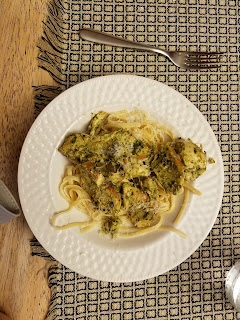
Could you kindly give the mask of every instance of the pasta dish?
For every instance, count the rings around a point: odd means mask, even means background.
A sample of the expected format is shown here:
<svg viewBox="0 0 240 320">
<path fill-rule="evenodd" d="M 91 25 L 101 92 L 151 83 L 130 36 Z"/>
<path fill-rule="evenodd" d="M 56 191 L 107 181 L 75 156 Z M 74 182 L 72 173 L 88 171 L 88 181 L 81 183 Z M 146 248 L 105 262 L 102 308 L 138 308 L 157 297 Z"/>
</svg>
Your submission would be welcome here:
<svg viewBox="0 0 240 320">
<path fill-rule="evenodd" d="M 122 110 L 111 114 L 101 111 L 93 115 L 86 132 L 79 132 L 67 136 L 58 150 L 72 162 L 66 169 L 59 188 L 61 196 L 69 202 L 69 208 L 54 215 L 52 225 L 59 230 L 78 226 L 84 233 L 97 226 L 100 234 L 108 234 L 112 237 L 130 237 L 142 235 L 157 230 L 173 230 L 185 237 L 184 233 L 172 226 L 164 226 L 163 221 L 164 215 L 171 213 L 175 206 L 175 200 L 178 195 L 184 193 L 183 203 L 174 223 L 177 224 L 181 217 L 187 201 L 189 191 L 201 195 L 190 183 L 195 180 L 206 170 L 206 153 L 202 150 L 202 146 L 198 146 L 189 139 L 175 138 L 170 130 L 149 119 L 147 113 L 141 110 L 129 112 Z M 74 222 L 59 226 L 55 221 L 59 216 L 69 211 L 74 207 L 88 214 L 87 221 Z"/>
</svg>

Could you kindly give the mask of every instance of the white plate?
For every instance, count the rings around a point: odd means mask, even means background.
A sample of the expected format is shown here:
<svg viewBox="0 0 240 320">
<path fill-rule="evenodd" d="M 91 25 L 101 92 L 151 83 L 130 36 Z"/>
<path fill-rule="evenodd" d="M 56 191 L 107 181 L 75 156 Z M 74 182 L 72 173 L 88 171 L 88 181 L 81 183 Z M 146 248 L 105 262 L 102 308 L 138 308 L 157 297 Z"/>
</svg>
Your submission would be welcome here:
<svg viewBox="0 0 240 320">
<path fill-rule="evenodd" d="M 212 227 L 219 211 L 222 199 L 224 178 L 222 158 L 218 143 L 209 125 L 197 108 L 178 92 L 161 83 L 142 77 L 126 75 L 114 75 L 103 77 L 95 78 L 76 85 L 58 96 L 40 114 L 29 131 L 23 146 L 19 163 L 18 182 L 20 198 L 24 214 L 32 231 L 40 243 L 53 257 L 64 265 L 81 274 L 95 279 L 108 281 L 123 282 L 142 280 L 162 274 L 178 265 L 191 255 L 205 239 Z M 172 129 L 177 134 L 184 138 L 190 138 L 196 143 L 202 143 L 204 149 L 210 157 L 214 158 L 216 163 L 208 166 L 207 171 L 195 182 L 195 187 L 202 192 L 202 196 L 191 195 L 190 200 L 178 228 L 187 234 L 187 240 L 172 232 L 157 232 L 137 238 L 112 240 L 98 235 L 96 229 L 86 234 L 81 234 L 78 228 L 63 230 L 55 230 L 50 224 L 50 219 L 54 213 L 67 207 L 66 201 L 61 198 L 58 192 L 58 188 L 65 166 L 69 162 L 56 150 L 66 135 L 71 132 L 82 131 L 90 119 L 90 112 L 98 110 L 114 111 L 125 108 L 129 110 L 137 108 L 146 110 L 152 118 Z M 76 212 L 63 218 L 70 222 L 76 216 Z"/>
</svg>

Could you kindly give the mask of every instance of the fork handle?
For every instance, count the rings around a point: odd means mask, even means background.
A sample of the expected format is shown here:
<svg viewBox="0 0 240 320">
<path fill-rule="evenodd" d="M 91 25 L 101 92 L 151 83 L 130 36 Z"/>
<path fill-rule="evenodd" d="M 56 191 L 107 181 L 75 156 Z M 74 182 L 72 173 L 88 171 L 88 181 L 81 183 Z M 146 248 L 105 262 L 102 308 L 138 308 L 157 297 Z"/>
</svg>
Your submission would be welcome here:
<svg viewBox="0 0 240 320">
<path fill-rule="evenodd" d="M 82 28 L 84 29 L 80 29 L 80 37 L 85 40 L 91 41 L 96 43 L 109 45 L 114 46 L 122 47 L 124 48 L 128 48 L 140 50 L 144 50 L 162 54 L 163 55 L 167 56 L 167 52 L 164 51 L 149 45 L 137 43 L 137 42 L 132 41 L 124 39 L 101 32 L 90 29 L 86 29 Z"/>
</svg>

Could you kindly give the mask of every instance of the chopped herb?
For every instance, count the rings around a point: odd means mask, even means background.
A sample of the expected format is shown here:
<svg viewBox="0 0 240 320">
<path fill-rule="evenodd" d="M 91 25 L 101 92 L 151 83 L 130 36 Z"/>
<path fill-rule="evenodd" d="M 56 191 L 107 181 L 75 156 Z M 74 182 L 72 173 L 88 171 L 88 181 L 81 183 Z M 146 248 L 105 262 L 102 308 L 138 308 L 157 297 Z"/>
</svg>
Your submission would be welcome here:
<svg viewBox="0 0 240 320">
<path fill-rule="evenodd" d="M 109 204 L 109 205 L 112 209 L 114 206 L 114 202 L 110 201 Z"/>
<path fill-rule="evenodd" d="M 143 218 L 146 218 L 148 214 L 147 210 L 146 212 L 144 212 Z"/>
<path fill-rule="evenodd" d="M 132 154 L 134 155 L 137 154 L 143 149 L 144 145 L 142 141 L 141 140 L 137 140 L 135 143 L 134 141 L 133 148 Z"/>
</svg>

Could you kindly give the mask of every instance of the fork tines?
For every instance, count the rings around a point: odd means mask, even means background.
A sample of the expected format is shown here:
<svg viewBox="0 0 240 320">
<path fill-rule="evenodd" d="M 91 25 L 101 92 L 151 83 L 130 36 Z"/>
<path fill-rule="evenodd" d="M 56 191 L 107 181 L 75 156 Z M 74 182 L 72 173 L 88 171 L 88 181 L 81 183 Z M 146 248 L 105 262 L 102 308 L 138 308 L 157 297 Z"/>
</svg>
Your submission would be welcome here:
<svg viewBox="0 0 240 320">
<path fill-rule="evenodd" d="M 221 54 L 223 53 L 215 52 L 186 52 L 185 61 L 186 66 L 193 68 L 200 69 L 219 68 L 220 66 Z"/>
</svg>

